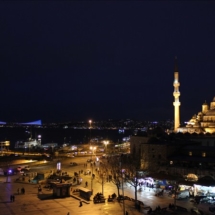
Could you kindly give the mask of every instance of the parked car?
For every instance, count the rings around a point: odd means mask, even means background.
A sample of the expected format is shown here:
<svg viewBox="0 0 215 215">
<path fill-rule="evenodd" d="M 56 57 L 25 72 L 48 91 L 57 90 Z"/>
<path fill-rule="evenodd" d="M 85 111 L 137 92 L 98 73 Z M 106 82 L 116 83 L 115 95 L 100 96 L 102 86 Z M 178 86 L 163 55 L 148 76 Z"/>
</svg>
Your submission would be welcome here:
<svg viewBox="0 0 215 215">
<path fill-rule="evenodd" d="M 22 170 L 27 171 L 25 170 L 29 171 L 30 169 L 30 167 L 28 166 L 26 166 L 21 169 Z"/>
<path fill-rule="evenodd" d="M 67 157 L 75 157 L 73 153 L 67 153 Z"/>
<path fill-rule="evenodd" d="M 76 166 L 78 164 L 74 162 L 72 162 L 71 161 L 70 166 Z"/>
<path fill-rule="evenodd" d="M 22 170 L 22 167 L 18 166 L 20 167 L 17 167 L 17 170 L 20 171 Z"/>
<path fill-rule="evenodd" d="M 189 190 L 184 190 L 179 192 L 178 192 L 176 196 L 176 199 L 184 199 L 189 198 Z"/>
</svg>

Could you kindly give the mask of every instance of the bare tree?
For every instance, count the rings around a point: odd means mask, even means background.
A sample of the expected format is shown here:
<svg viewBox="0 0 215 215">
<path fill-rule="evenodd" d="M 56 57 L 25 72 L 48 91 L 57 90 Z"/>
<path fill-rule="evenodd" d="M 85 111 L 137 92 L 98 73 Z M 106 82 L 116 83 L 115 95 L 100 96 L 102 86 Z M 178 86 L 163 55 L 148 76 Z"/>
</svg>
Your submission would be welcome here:
<svg viewBox="0 0 215 215">
<path fill-rule="evenodd" d="M 101 184 L 102 186 L 102 194 L 104 194 L 104 184 L 108 181 L 107 178 L 109 173 L 108 169 L 108 165 L 105 163 L 101 163 L 99 167 L 98 174 L 97 182 Z"/>
<path fill-rule="evenodd" d="M 122 155 L 121 157 L 123 169 L 123 175 L 124 181 L 128 183 L 129 184 L 134 187 L 135 204 L 137 207 L 137 191 L 139 184 L 140 186 L 139 179 L 143 176 L 139 174 L 140 166 L 140 159 L 138 155 L 137 157 L 137 153 L 134 157 L 134 155 Z"/>
<path fill-rule="evenodd" d="M 119 191 L 122 186 L 122 195 L 124 195 L 123 192 L 123 188 L 122 183 L 127 183 L 134 187 L 134 194 L 135 204 L 137 207 L 137 191 L 139 184 L 140 186 L 139 180 L 142 176 L 142 174 L 140 174 L 140 159 L 137 155 L 137 154 L 133 156 L 129 154 L 123 154 L 119 156 L 114 156 L 110 157 L 107 159 L 109 167 L 112 177 L 111 182 L 115 184 L 117 188 L 118 192 L 118 196 L 120 196 L 120 195 Z"/>
<path fill-rule="evenodd" d="M 115 156 L 112 156 L 107 158 L 107 162 L 109 170 L 109 181 L 116 185 L 118 196 L 120 196 L 120 192 L 119 192 L 122 182 L 122 176 L 121 165 L 119 157 Z"/>
</svg>

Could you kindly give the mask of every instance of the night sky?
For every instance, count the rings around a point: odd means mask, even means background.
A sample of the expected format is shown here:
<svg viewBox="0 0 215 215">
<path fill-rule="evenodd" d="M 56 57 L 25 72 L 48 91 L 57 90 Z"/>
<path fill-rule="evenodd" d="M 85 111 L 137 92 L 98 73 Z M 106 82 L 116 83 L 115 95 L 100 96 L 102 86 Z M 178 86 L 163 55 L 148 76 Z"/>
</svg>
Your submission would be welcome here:
<svg viewBox="0 0 215 215">
<path fill-rule="evenodd" d="M 211 1 L 162 1 L 85 1 L 31 1 L 11 2 L 1 1 L 0 6 L 0 74 L 1 92 L 0 121 L 26 122 L 40 119 L 44 122 L 59 122 L 77 120 L 89 120 L 124 119 L 128 118 L 138 120 L 162 120 L 174 118 L 173 95 L 174 59 L 177 55 L 180 83 L 181 118 L 188 121 L 194 114 L 199 112 L 204 101 L 211 102 L 215 94 L 215 3 Z"/>
</svg>

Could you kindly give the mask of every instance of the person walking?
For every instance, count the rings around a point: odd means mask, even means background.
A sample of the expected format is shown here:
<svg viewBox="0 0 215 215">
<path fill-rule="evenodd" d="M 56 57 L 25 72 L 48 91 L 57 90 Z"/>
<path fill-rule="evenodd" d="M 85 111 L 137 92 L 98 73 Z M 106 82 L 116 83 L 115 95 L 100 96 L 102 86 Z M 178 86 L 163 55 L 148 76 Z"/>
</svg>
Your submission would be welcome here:
<svg viewBox="0 0 215 215">
<path fill-rule="evenodd" d="M 82 201 L 80 200 L 79 208 L 80 207 L 82 207 Z"/>
<path fill-rule="evenodd" d="M 86 180 L 85 186 L 86 184 L 86 188 L 88 186 L 88 182 Z"/>
<path fill-rule="evenodd" d="M 24 186 L 21 190 L 21 193 L 24 194 L 25 194 L 25 191 Z"/>
<path fill-rule="evenodd" d="M 14 203 L 15 199 L 15 196 L 13 194 L 12 196 L 12 200 Z"/>
<path fill-rule="evenodd" d="M 12 203 L 13 199 L 13 196 L 11 194 L 10 196 L 10 200 Z"/>
</svg>

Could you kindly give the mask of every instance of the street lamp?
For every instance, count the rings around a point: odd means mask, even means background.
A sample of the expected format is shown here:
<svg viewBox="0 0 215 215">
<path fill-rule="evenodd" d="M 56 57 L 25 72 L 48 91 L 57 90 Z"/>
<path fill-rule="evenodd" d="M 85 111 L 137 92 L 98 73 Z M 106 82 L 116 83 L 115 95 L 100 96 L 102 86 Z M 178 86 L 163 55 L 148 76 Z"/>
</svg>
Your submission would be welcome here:
<svg viewBox="0 0 215 215">
<path fill-rule="evenodd" d="M 90 146 L 91 154 L 91 162 L 92 160 L 92 154 L 93 156 L 95 149 L 96 151 L 96 147 Z"/>
<path fill-rule="evenodd" d="M 90 145 L 91 143 L 91 128 L 92 120 L 89 120 L 89 124 L 90 134 Z"/>
<path fill-rule="evenodd" d="M 107 146 L 109 143 L 109 141 L 104 141 L 105 149 L 105 153 L 107 150 Z"/>
<path fill-rule="evenodd" d="M 93 165 L 92 158 L 92 154 L 94 154 L 94 152 L 96 149 L 96 147 L 92 147 L 92 145 L 90 148 L 92 152 L 91 155 L 91 165 L 92 169 L 91 178 L 91 194 L 93 194 L 93 178 L 94 180 L 93 173 Z"/>
<path fill-rule="evenodd" d="M 91 129 L 91 126 L 92 120 L 89 120 L 90 127 Z"/>
</svg>

